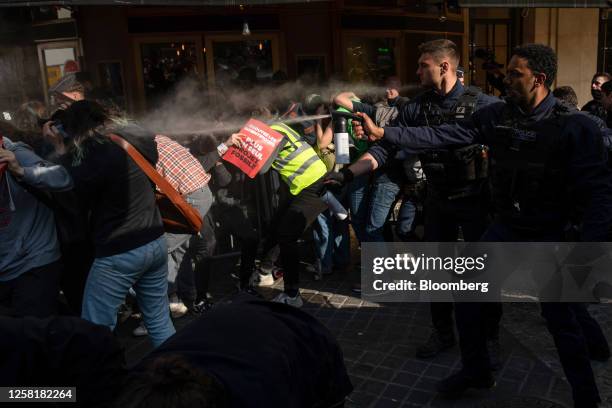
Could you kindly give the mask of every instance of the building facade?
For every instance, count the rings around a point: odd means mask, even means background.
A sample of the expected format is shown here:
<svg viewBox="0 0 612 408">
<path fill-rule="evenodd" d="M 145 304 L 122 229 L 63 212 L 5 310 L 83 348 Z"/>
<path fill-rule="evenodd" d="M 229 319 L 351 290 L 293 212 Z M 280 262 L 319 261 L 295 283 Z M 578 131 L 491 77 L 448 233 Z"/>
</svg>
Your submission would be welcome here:
<svg viewBox="0 0 612 408">
<path fill-rule="evenodd" d="M 79 6 L 68 9 L 58 7 L 0 8 L 0 19 L 11 24 L 0 24 L 0 73 L 9 85 L 0 90 L 0 108 L 31 99 L 48 100 L 48 89 L 76 64 L 77 69 L 89 72 L 95 84 L 108 89 L 129 112 L 138 113 L 150 108 L 160 96 L 184 77 L 193 77 L 205 90 L 223 87 L 237 80 L 243 67 L 252 67 L 257 80 L 268 81 L 277 71 L 283 71 L 291 79 L 307 76 L 312 82 L 335 78 L 351 82 L 364 81 L 379 84 L 388 76 L 396 75 L 405 83 L 416 83 L 417 45 L 430 39 L 447 38 L 456 42 L 462 51 L 462 60 L 467 69 L 468 80 L 489 92 L 497 92 L 488 79 L 486 62 L 496 62 L 502 75 L 512 47 L 525 42 L 542 42 L 556 49 L 559 56 L 559 73 L 556 84 L 574 86 L 581 105 L 589 100 L 589 84 L 592 73 L 610 66 L 607 48 L 607 9 L 513 9 L 509 8 L 459 9 L 453 1 L 403 0 L 335 0 L 281 5 L 198 7 Z"/>
</svg>

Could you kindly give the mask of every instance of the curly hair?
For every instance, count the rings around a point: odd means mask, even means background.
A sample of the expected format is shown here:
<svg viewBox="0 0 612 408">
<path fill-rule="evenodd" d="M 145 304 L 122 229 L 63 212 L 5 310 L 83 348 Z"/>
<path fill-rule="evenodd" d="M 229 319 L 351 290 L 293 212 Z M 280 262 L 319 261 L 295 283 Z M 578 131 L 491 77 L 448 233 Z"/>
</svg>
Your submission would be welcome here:
<svg viewBox="0 0 612 408">
<path fill-rule="evenodd" d="M 576 94 L 574 90 L 571 86 L 562 86 L 556 88 L 553 92 L 553 96 L 573 106 L 578 106 L 578 99 Z"/>
<path fill-rule="evenodd" d="M 534 72 L 546 74 L 545 86 L 550 87 L 556 76 L 558 63 L 556 54 L 551 47 L 541 44 L 527 44 L 515 48 L 512 53 L 512 56 L 516 55 L 516 56 L 527 60 L 528 68 Z"/>
<path fill-rule="evenodd" d="M 144 371 L 135 371 L 128 378 L 121 392 L 116 398 L 114 407 L 119 408 L 225 408 L 229 406 L 225 389 L 215 378 L 202 372 L 196 368 L 180 355 L 159 356 L 153 360 L 145 367 Z"/>
</svg>

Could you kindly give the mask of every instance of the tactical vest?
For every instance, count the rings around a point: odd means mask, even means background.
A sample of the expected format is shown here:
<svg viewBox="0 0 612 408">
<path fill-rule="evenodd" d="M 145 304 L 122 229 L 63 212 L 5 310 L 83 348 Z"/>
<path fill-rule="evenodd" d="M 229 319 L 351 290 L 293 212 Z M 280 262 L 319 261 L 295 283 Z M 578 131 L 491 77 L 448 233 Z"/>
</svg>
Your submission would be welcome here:
<svg viewBox="0 0 612 408">
<path fill-rule="evenodd" d="M 304 189 L 308 187 L 325 175 L 327 171 L 325 165 L 311 146 L 303 140 L 301 136 L 287 125 L 281 123 L 270 126 L 271 128 L 279 132 L 285 136 L 285 143 L 279 152 L 272 164 L 273 168 L 278 171 L 283 181 L 289 186 L 291 195 L 297 195 Z"/>
<path fill-rule="evenodd" d="M 559 103 L 555 106 L 551 116 L 543 120 L 525 122 L 515 118 L 511 107 L 506 106 L 502 113 L 502 120 L 495 128 L 495 136 L 491 138 L 491 180 L 492 196 L 497 214 L 507 223 L 517 229 L 525 231 L 538 231 L 564 228 L 568 218 L 571 199 L 567 190 L 567 148 L 561 134 L 566 120 L 572 112 L 567 106 Z"/>
<path fill-rule="evenodd" d="M 449 198 L 459 198 L 478 194 L 483 181 L 488 178 L 488 147 L 478 144 L 474 144 L 456 149 L 443 149 L 429 150 L 419 155 L 420 160 L 428 183 L 433 186 L 435 190 L 445 193 Z M 467 87 L 454 106 L 450 111 L 444 111 L 424 95 L 417 121 L 419 126 L 433 126 L 471 121 L 471 117 L 475 109 L 480 90 L 475 87 Z"/>
</svg>

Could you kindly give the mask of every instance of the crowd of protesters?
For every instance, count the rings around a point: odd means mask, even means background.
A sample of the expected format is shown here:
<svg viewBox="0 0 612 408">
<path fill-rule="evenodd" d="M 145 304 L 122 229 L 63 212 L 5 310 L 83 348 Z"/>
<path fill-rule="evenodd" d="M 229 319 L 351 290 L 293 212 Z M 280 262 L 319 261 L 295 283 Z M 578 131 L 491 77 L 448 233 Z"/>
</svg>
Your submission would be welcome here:
<svg viewBox="0 0 612 408">
<path fill-rule="evenodd" d="M 388 77 L 376 95 L 358 95 L 349 88 L 327 100 L 316 94 L 297 95 L 291 100 L 272 101 L 264 106 L 250 106 L 234 114 L 266 120 L 285 138 L 273 164 L 276 205 L 269 227 L 258 231 L 252 209 L 246 211 L 235 191 L 245 176 L 220 159 L 231 145 L 240 149 L 243 135 L 236 133 L 178 142 L 128 119 L 108 95 L 94 89 L 86 73 L 70 73 L 51 90 L 55 106 L 30 101 L 19 108 L 15 122 L 0 122 L 0 306 L 7 317 L 0 318 L 1 341 L 7 343 L 29 338 L 9 364 L 21 366 L 19 356 L 42 351 L 88 358 L 66 370 L 51 358 L 18 370 L 16 385 L 33 385 L 54 370 L 65 371 L 53 384 L 69 380 L 88 388 L 91 406 L 108 404 L 117 396 L 119 407 L 184 406 L 179 398 L 153 403 L 174 392 L 210 407 L 233 406 L 341 406 L 351 387 L 337 342 L 315 319 L 297 309 L 304 304 L 300 294 L 300 239 L 305 233 L 313 243 L 315 257 L 309 261 L 315 281 L 335 272 L 349 274 L 355 295 L 360 294 L 360 266 L 351 260 L 351 229 L 357 246 L 362 242 L 479 240 L 491 222 L 490 197 L 486 177 L 450 186 L 433 172 L 431 156 L 406 147 L 386 151 L 382 166 L 380 144 L 363 132 L 388 128 L 441 125 L 457 105 L 469 106 L 472 113 L 502 100 L 465 85 L 454 43 L 435 41 L 423 44 L 417 73 L 424 91 L 411 99 L 401 95 L 403 88 L 397 77 Z M 108 137 L 113 134 L 130 143 L 203 219 L 201 230 L 186 234 L 165 230 L 156 199 L 159 189 L 126 151 Z M 241 249 L 237 283 L 238 299 L 229 306 L 214 306 L 209 296 L 213 262 L 218 242 L 231 235 Z M 111 336 L 122 310 L 135 302 L 143 320 L 133 335 L 148 335 L 157 350 L 130 372 L 124 369 L 116 341 Z M 351 166 L 336 172 L 333 123 L 328 119 L 309 119 L 286 126 L 282 119 L 336 112 L 357 112 L 367 119 L 363 127 L 349 120 Z M 417 351 L 418 358 L 429 358 L 456 344 L 452 304 L 431 304 L 432 335 Z M 612 108 L 612 84 L 608 73 L 595 73 L 592 82 L 593 99 L 582 108 L 609 125 Z M 486 313 L 489 366 L 499 367 L 499 323 L 502 305 L 493 303 Z M 446 386 L 454 391 L 490 385 L 490 380 L 465 376 Z M 580 104 L 572 87 L 560 86 L 551 93 L 574 111 Z M 264 302 L 257 288 L 284 279 L 284 291 L 270 302 Z M 329 192 L 351 215 L 343 219 L 320 198 Z M 600 329 L 592 329 L 603 338 L 591 352 L 600 360 L 609 360 L 609 349 Z M 177 334 L 172 321 L 189 313 L 201 317 Z M 84 365 L 101 365 L 96 378 L 75 375 Z M 281 392 L 265 393 L 266 384 L 287 384 Z M 278 86 L 287 80 L 280 71 L 269 86 Z M 583 320 L 596 324 L 583 307 Z M 54 345 L 48 345 L 49 332 L 55 335 Z M 257 84 L 240 82 L 239 87 L 250 88 Z M 160 390 L 159 384 L 175 384 L 167 390 Z M 21 321 L 24 316 L 49 319 Z M 362 171 L 372 162 L 375 172 Z M 331 187 L 346 184 L 342 190 Z"/>
</svg>

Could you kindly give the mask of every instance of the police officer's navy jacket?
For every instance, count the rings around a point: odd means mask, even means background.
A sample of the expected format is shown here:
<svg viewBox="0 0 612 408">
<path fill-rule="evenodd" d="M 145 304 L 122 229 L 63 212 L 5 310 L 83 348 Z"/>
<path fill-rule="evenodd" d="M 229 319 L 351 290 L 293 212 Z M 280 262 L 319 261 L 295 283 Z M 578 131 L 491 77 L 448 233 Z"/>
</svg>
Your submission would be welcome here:
<svg viewBox="0 0 612 408">
<path fill-rule="evenodd" d="M 438 147 L 419 156 L 424 171 L 432 192 L 437 191 L 444 195 L 456 197 L 477 194 L 482 190 L 482 176 L 486 177 L 486 170 L 483 165 L 481 150 L 485 147 L 474 145 L 458 151 L 452 146 Z M 477 88 L 473 87 L 466 88 L 457 80 L 450 91 L 443 96 L 433 89 L 424 92 L 400 107 L 398 116 L 393 123 L 397 126 L 431 126 L 459 121 L 469 121 L 473 112 L 485 106 L 498 101 L 498 99 L 484 94 Z"/>
<path fill-rule="evenodd" d="M 582 199 L 582 239 L 588 241 L 604 240 L 612 221 L 612 186 L 610 172 L 607 166 L 607 156 L 603 143 L 602 131 L 596 122 L 587 115 L 576 112 L 570 112 L 563 121 L 562 126 L 554 130 L 554 135 L 556 142 L 551 148 L 559 147 L 556 158 L 560 159 L 559 176 L 551 176 L 551 182 L 562 178 L 566 195 L 559 201 L 559 208 L 564 200 Z M 551 93 L 530 113 L 524 113 L 515 105 L 501 101 L 478 110 L 469 121 L 430 127 L 386 127 L 383 141 L 369 150 L 380 166 L 397 147 L 416 153 L 429 149 L 457 146 L 475 143 L 481 143 L 491 146 L 491 157 L 495 156 L 499 133 L 498 129 L 503 126 L 508 113 L 519 122 L 537 124 L 551 118 L 558 109 L 560 103 Z M 518 212 L 521 203 L 516 203 Z M 551 206 L 551 213 L 556 210 Z"/>
<path fill-rule="evenodd" d="M 420 124 L 421 119 L 423 112 L 426 108 L 426 104 L 429 103 L 436 105 L 444 112 L 450 112 L 467 89 L 457 80 L 450 92 L 445 95 L 441 95 L 433 89 L 425 92 L 412 99 L 407 103 L 401 106 L 396 121 L 396 126 L 416 126 Z M 476 102 L 475 111 L 493 103 L 499 102 L 498 98 L 481 93 L 479 93 Z"/>
</svg>

